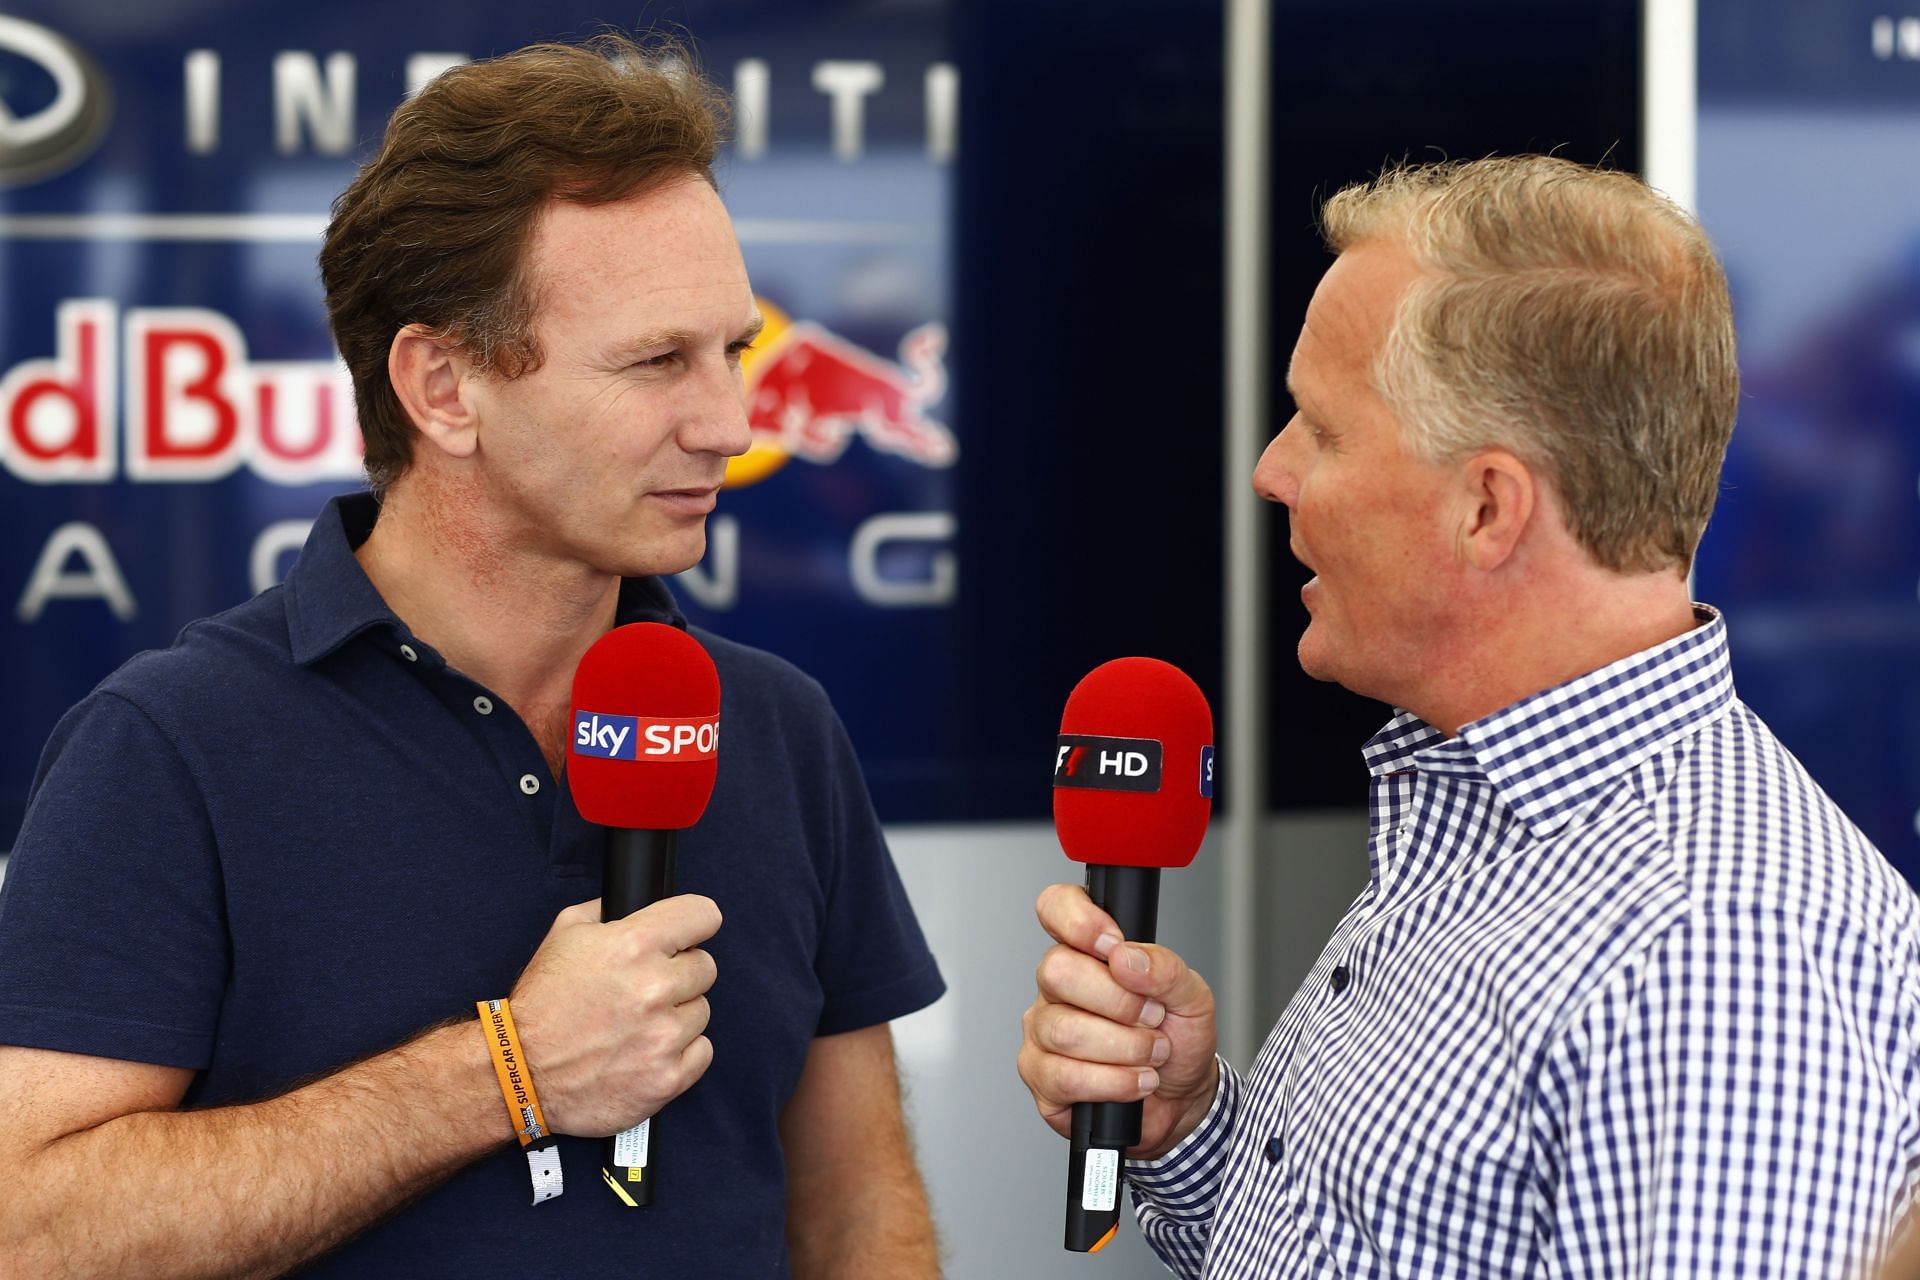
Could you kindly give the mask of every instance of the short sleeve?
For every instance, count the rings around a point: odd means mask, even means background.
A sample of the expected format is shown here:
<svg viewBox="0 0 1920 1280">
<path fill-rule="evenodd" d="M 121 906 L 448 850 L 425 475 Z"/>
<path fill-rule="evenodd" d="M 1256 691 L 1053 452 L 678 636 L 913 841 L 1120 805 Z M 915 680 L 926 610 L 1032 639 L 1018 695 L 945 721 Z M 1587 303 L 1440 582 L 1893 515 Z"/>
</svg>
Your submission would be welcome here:
<svg viewBox="0 0 1920 1280">
<path fill-rule="evenodd" d="M 208 1065 L 229 962 L 218 859 L 201 791 L 161 729 L 139 707 L 112 693 L 96 692 L 62 718 L 43 755 L 0 893 L 0 1042 L 193 1069 Z"/>
<path fill-rule="evenodd" d="M 815 969 L 825 998 L 815 1035 L 837 1034 L 895 1019 L 929 1005 L 944 993 L 945 985 L 915 917 L 885 841 L 850 740 L 822 694 L 827 742 L 828 778 L 833 801 L 830 812 L 830 856 L 823 930 Z"/>
<path fill-rule="evenodd" d="M 1647 957 L 1594 995 L 1555 1044 L 1543 1066 L 1533 1120 L 1536 1164 L 1542 1173 L 1535 1227 L 1545 1273 L 1558 1277 L 1799 1277 L 1867 1274 L 1915 1177 L 1905 1157 L 1914 1124 L 1914 1010 L 1875 948 L 1843 925 L 1817 927 L 1764 909 L 1690 919 L 1672 930 Z"/>
</svg>

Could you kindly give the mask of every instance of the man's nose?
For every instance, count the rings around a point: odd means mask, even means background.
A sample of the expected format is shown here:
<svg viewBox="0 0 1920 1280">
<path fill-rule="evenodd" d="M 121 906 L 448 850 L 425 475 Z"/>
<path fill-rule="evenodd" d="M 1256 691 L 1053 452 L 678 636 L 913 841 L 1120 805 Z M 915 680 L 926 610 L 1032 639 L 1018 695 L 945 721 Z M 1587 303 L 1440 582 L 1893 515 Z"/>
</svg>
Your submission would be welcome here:
<svg viewBox="0 0 1920 1280">
<path fill-rule="evenodd" d="M 1292 507 L 1298 492 L 1298 481 L 1288 460 L 1291 450 L 1291 437 L 1297 434 L 1295 417 L 1269 442 L 1252 473 L 1252 483 L 1257 494 L 1264 499 Z"/>
<path fill-rule="evenodd" d="M 687 418 L 681 434 L 682 447 L 689 452 L 708 452 L 730 457 L 745 454 L 752 445 L 743 375 L 730 361 L 721 361 L 701 371 L 695 393 L 696 401 L 687 407 Z"/>
</svg>

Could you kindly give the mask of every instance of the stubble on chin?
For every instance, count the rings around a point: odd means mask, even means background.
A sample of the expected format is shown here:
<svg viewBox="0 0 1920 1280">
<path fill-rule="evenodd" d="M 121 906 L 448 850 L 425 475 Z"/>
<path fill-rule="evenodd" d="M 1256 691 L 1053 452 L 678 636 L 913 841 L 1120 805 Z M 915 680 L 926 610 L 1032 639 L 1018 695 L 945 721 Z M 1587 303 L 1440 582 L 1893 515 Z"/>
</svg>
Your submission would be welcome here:
<svg viewBox="0 0 1920 1280">
<path fill-rule="evenodd" d="M 1301 670 L 1312 679 L 1325 682 L 1337 681 L 1337 674 L 1332 665 L 1330 656 L 1320 651 L 1316 638 L 1313 633 L 1314 623 L 1310 620 L 1306 629 L 1302 634 L 1296 646 L 1296 657 Z"/>
<path fill-rule="evenodd" d="M 639 549 L 639 554 L 625 557 L 629 562 L 618 567 L 618 575 L 624 577 L 668 577 L 698 566 L 705 557 L 708 547 L 707 521 L 703 519 L 696 528 L 676 530 L 656 535 Z"/>
</svg>

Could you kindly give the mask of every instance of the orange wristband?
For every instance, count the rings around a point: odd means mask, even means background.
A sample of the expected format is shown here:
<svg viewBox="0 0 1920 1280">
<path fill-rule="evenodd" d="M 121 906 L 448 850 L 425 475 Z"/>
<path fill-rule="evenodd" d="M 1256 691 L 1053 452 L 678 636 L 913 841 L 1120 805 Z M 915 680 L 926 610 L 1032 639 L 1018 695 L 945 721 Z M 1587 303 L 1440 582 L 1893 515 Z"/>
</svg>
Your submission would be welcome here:
<svg viewBox="0 0 1920 1280">
<path fill-rule="evenodd" d="M 561 1195 L 564 1186 L 554 1137 L 548 1130 L 506 998 L 476 1002 L 497 1079 L 520 1145 L 526 1150 L 533 1187 L 533 1204 Z"/>
</svg>

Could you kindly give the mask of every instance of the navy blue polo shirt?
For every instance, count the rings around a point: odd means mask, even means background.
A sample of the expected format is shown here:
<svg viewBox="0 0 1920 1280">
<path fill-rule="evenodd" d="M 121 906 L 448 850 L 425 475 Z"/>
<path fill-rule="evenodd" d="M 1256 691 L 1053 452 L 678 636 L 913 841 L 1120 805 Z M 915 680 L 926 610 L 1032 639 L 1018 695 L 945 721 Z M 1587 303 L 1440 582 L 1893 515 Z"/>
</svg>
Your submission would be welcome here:
<svg viewBox="0 0 1920 1280">
<path fill-rule="evenodd" d="M 284 585 L 184 630 L 172 648 L 133 658 L 62 719 L 45 751 L 0 896 L 0 1042 L 195 1069 L 188 1107 L 268 1098 L 507 993 L 560 909 L 599 895 L 601 834 L 581 818 L 526 727 L 503 701 L 453 667 L 388 609 L 352 554 L 376 515 L 362 494 L 329 503 Z M 637 1212 L 619 1205 L 598 1181 L 598 1140 L 562 1139 L 566 1194 L 532 1207 L 524 1157 L 511 1143 L 312 1267 L 309 1275 L 785 1275 L 785 1171 L 776 1124 L 815 1037 L 877 1024 L 930 1004 L 945 989 L 888 855 L 849 741 L 819 685 L 780 659 L 696 629 L 720 671 L 725 741 L 710 809 L 679 841 L 678 888 L 714 898 L 725 922 L 708 947 L 719 973 L 710 995 L 713 1067 L 660 1115 L 657 1203 Z M 684 621 L 657 580 L 623 583 L 618 621 Z"/>
</svg>

